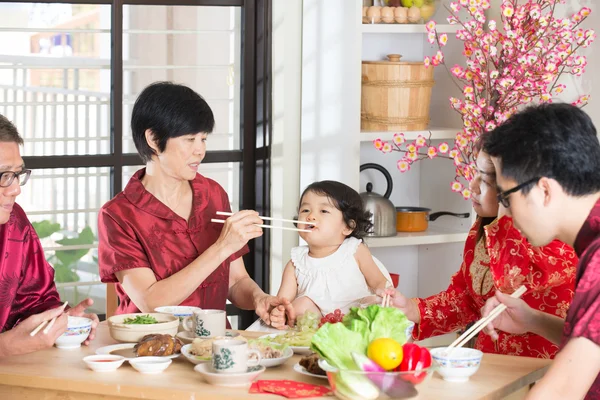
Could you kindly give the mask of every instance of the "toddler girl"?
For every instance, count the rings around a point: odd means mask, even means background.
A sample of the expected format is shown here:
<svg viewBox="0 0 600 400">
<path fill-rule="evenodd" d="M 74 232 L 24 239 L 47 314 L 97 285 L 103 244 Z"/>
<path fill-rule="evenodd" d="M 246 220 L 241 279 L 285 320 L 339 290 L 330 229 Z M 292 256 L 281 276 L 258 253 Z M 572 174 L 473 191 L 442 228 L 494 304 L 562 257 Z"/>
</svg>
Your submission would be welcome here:
<svg viewBox="0 0 600 400">
<path fill-rule="evenodd" d="M 291 259 L 285 267 L 278 295 L 291 301 L 296 316 L 303 315 L 307 310 L 325 315 L 339 309 L 346 314 L 351 307 L 357 306 L 366 298 L 372 296 L 375 290 L 392 286 L 390 275 L 382 264 L 372 255 L 362 239 L 372 227 L 369 217 L 370 213 L 364 210 L 362 198 L 356 191 L 344 184 L 334 181 L 321 181 L 309 185 L 302 194 L 298 212 L 298 221 L 314 222 L 314 225 L 300 224 L 301 228 L 308 229 L 312 232 L 300 232 L 300 236 L 309 245 L 292 248 Z M 287 321 L 283 305 L 272 310 L 270 318 L 272 326 L 281 329 L 288 325 L 293 325 L 293 321 Z"/>
</svg>

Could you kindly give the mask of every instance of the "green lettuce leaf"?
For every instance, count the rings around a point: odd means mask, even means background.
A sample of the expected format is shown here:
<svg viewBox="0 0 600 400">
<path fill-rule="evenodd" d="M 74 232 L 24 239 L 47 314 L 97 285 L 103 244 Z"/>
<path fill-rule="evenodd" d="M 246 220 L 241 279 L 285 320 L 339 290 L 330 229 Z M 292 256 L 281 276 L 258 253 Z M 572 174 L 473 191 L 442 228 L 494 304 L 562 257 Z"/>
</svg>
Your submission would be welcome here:
<svg viewBox="0 0 600 400">
<path fill-rule="evenodd" d="M 365 354 L 367 344 L 360 333 L 348 329 L 341 323 L 326 323 L 312 336 L 311 346 L 312 350 L 318 353 L 320 357 L 326 360 L 332 365 L 340 369 L 358 369 L 351 355 L 353 351 L 361 354 Z"/>
<path fill-rule="evenodd" d="M 363 309 L 355 307 L 344 317 L 343 324 L 350 330 L 360 333 L 367 342 L 367 346 L 373 340 L 384 337 L 393 339 L 402 344 L 406 343 L 407 339 L 405 334 L 406 330 L 411 324 L 403 312 L 396 308 L 392 307 L 382 307 L 378 305 L 372 305 Z"/>
</svg>

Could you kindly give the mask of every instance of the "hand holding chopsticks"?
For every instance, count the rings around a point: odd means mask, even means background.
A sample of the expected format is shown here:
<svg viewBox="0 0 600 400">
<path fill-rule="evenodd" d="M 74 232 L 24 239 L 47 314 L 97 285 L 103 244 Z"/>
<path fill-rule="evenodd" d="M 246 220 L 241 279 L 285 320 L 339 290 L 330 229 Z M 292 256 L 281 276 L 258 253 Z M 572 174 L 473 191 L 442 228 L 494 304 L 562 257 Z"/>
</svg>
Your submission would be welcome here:
<svg viewBox="0 0 600 400">
<path fill-rule="evenodd" d="M 448 352 L 455 348 L 461 347 L 464 345 L 476 335 L 498 316 L 508 308 L 503 304 L 499 304 L 486 316 L 482 318 L 478 321 L 466 331 L 447 348 Z M 526 291 L 526 286 L 520 286 L 510 297 L 516 298 L 520 298 Z"/>
<path fill-rule="evenodd" d="M 296 231 L 301 232 L 312 232 L 308 229 L 303 229 L 292 227 L 284 227 L 275 225 L 255 224 L 257 226 L 263 228 L 274 228 L 284 230 Z M 273 218 L 270 217 L 258 216 L 263 220 L 275 221 L 292 223 L 310 225 L 315 226 L 316 224 L 308 222 L 285 219 Z M 229 216 L 235 215 L 234 213 L 228 212 L 217 211 L 216 215 Z M 211 219 L 211 222 L 216 223 L 225 223 L 225 220 L 219 219 Z"/>
<path fill-rule="evenodd" d="M 56 320 L 57 317 L 53 317 L 50 321 L 46 320 L 42 321 L 30 334 L 31 337 L 35 336 L 44 326 L 47 326 L 46 327 L 43 332 L 44 334 L 48 334 L 48 333 L 54 324 Z M 69 301 L 65 301 L 61 307 L 60 306 L 61 311 L 64 311 Z"/>
</svg>

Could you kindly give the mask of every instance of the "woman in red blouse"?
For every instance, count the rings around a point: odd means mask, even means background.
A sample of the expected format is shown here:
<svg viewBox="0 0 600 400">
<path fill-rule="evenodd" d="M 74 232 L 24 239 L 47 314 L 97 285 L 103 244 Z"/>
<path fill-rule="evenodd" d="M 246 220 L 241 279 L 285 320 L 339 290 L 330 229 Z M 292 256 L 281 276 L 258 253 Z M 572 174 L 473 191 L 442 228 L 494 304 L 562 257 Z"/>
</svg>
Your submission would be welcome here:
<svg viewBox="0 0 600 400">
<path fill-rule="evenodd" d="M 470 231 L 465 245 L 461 269 L 454 274 L 447 289 L 435 295 L 425 298 L 408 299 L 399 292 L 393 292 L 394 304 L 405 312 L 408 318 L 415 322 L 414 339 L 419 340 L 463 329 L 469 324 L 478 320 L 481 316 L 480 311 L 487 299 L 494 295 L 495 289 L 510 294 L 523 284 L 528 288 L 522 298 L 532 307 L 549 314 L 565 318 L 574 290 L 575 267 L 577 258 L 572 248 L 559 241 L 554 241 L 546 246 L 537 248 L 530 245 L 514 226 L 511 218 L 503 215 L 505 210 L 498 206 L 494 166 L 487 154 L 481 151 L 477 158 L 477 173 L 470 185 L 473 206 L 479 217 Z M 544 358 L 552 358 L 559 348 L 549 341 L 535 334 L 515 335 L 501 332 L 497 340 L 493 340 L 487 335 L 479 334 L 474 346 L 484 352 Z"/>
<path fill-rule="evenodd" d="M 132 112 L 132 134 L 138 152 L 147 166 L 136 172 L 123 191 L 103 206 L 99 215 L 99 265 L 102 282 L 115 282 L 120 302 L 117 313 L 150 312 L 159 306 L 178 305 L 196 306 L 208 309 L 225 309 L 227 298 L 240 309 L 254 309 L 260 317 L 267 321 L 270 309 L 275 305 L 290 303 L 264 293 L 246 272 L 241 256 L 248 252 L 247 241 L 262 235 L 262 229 L 255 225 L 263 223 L 255 211 L 241 211 L 229 218 L 224 225 L 211 223 L 217 211 L 231 211 L 226 191 L 216 182 L 197 173 L 198 168 L 206 153 L 206 140 L 214 125 L 213 113 L 203 98 L 188 87 L 160 81 L 145 88 L 137 99 Z"/>
</svg>

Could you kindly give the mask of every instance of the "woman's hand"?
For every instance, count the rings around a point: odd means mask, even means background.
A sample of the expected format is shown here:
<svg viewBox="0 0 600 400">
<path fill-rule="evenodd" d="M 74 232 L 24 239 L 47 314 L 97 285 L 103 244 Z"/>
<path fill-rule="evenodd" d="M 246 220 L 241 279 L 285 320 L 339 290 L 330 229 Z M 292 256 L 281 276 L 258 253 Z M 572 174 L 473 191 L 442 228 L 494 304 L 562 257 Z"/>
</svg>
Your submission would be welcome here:
<svg viewBox="0 0 600 400">
<path fill-rule="evenodd" d="M 482 330 L 494 340 L 498 340 L 498 334 L 496 330 L 500 330 L 512 334 L 523 334 L 529 332 L 531 323 L 535 320 L 535 311 L 525 303 L 522 299 L 515 298 L 496 290 L 495 296 L 488 299 L 481 311 L 482 317 L 488 316 L 497 305 L 502 304 L 507 306 L 506 310 L 500 314 Z"/>
<path fill-rule="evenodd" d="M 263 232 L 259 225 L 263 224 L 263 220 L 259 218 L 259 214 L 255 211 L 251 210 L 244 210 L 234 214 L 228 218 L 227 218 L 217 242 L 225 245 L 230 253 L 234 253 L 241 249 L 250 240 L 261 236 Z"/>
<path fill-rule="evenodd" d="M 419 310 L 416 304 L 409 298 L 408 298 L 398 291 L 391 288 L 386 289 L 377 289 L 376 294 L 382 298 L 384 294 L 385 294 L 391 297 L 392 301 L 390 304 L 404 312 L 404 313 L 408 319 L 416 324 L 419 324 L 421 319 Z"/>
<path fill-rule="evenodd" d="M 78 304 L 77 306 L 66 311 L 68 315 L 88 318 L 92 320 L 92 325 L 90 333 L 87 339 L 82 343 L 87 346 L 95 337 L 97 327 L 99 323 L 99 319 L 97 315 L 92 313 L 85 313 L 85 309 L 93 305 L 94 301 L 90 298 L 87 298 Z"/>
<path fill-rule="evenodd" d="M 283 308 L 284 312 L 284 316 L 287 316 L 288 325 L 292 327 L 295 323 L 295 312 L 290 301 L 282 297 L 277 297 L 265 294 L 255 301 L 255 312 L 267 325 L 271 325 L 271 312 L 277 308 Z"/>
</svg>

